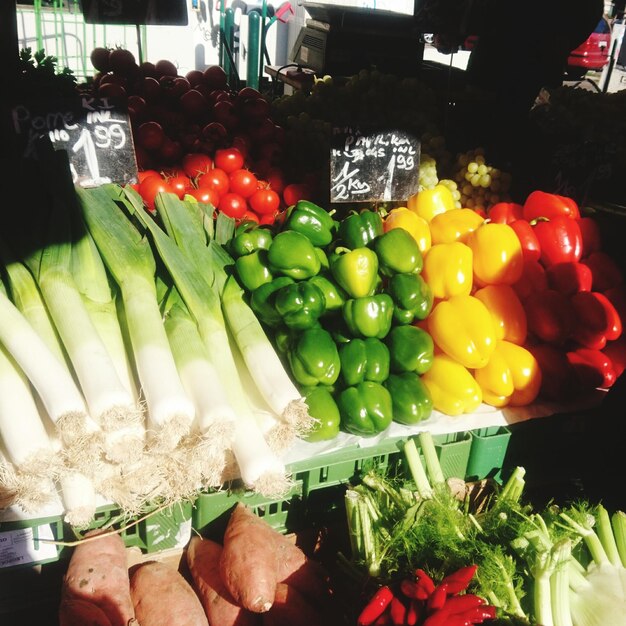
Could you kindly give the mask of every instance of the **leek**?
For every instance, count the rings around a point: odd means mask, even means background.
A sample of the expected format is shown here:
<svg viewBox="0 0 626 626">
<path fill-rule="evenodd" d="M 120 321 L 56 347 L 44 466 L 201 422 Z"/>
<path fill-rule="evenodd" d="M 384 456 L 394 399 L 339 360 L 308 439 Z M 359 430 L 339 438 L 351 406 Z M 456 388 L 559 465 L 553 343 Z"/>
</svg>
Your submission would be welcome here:
<svg viewBox="0 0 626 626">
<path fill-rule="evenodd" d="M 93 419 L 106 430 L 113 429 L 119 424 L 127 421 L 129 415 L 135 413 L 135 403 L 129 391 L 125 389 L 114 366 L 111 356 L 96 329 L 85 306 L 72 273 L 72 236 L 80 237 L 80 233 L 71 231 L 71 220 L 72 200 L 63 206 L 59 205 L 60 198 L 55 198 L 52 203 L 49 218 L 48 244 L 41 251 L 27 255 L 24 261 L 34 275 L 64 347 L 68 354 Z"/>
<path fill-rule="evenodd" d="M 64 440 L 71 439 L 78 433 L 87 431 L 88 418 L 86 406 L 82 395 L 71 374 L 55 353 L 48 346 L 6 295 L 0 281 L 0 341 L 15 360 L 37 391 L 51 419 L 57 426 Z"/>
<path fill-rule="evenodd" d="M 156 449 L 172 450 L 189 431 L 195 417 L 195 409 L 181 382 L 163 324 L 162 316 L 158 305 L 155 281 L 156 263 L 148 242 L 122 213 L 104 187 L 86 190 L 77 189 L 85 221 L 105 264 L 121 291 L 125 318 L 141 389 L 147 405 L 148 421 L 151 428 L 151 443 Z"/>
<path fill-rule="evenodd" d="M 237 415 L 232 449 L 237 461 L 243 482 L 249 487 L 265 495 L 274 496 L 285 493 L 289 487 L 285 465 L 269 447 L 256 421 L 241 382 L 231 349 L 218 296 L 203 277 L 201 268 L 195 267 L 176 244 L 145 211 L 141 199 L 131 190 L 125 190 L 126 196 L 135 214 L 144 226 L 149 230 L 156 249 L 169 272 L 180 294 L 196 322 L 201 337 L 213 362 L 219 365 L 219 375 L 229 401 Z"/>
</svg>

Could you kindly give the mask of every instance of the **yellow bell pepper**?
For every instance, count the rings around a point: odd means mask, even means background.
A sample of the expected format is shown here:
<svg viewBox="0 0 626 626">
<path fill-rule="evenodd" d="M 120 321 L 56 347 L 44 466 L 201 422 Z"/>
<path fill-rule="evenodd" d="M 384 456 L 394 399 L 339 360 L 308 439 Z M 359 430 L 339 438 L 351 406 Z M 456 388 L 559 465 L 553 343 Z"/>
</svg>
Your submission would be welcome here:
<svg viewBox="0 0 626 626">
<path fill-rule="evenodd" d="M 475 370 L 474 377 L 481 389 L 484 402 L 495 407 L 514 406 L 526 406 L 535 400 L 540 390 L 542 377 L 540 368 L 536 359 L 526 348 L 507 341 L 499 341 L 496 346 L 494 353 L 485 367 Z"/>
<path fill-rule="evenodd" d="M 521 278 L 523 267 L 523 255 L 520 241 L 514 230 L 508 224 L 504 224 L 487 222 L 469 234 L 465 243 L 472 249 L 474 262 L 473 267 L 475 285 L 480 286 L 491 284 L 514 284 Z"/>
<path fill-rule="evenodd" d="M 437 215 L 430 221 L 430 228 L 432 244 L 449 243 L 456 241 L 464 242 L 470 232 L 474 231 L 484 222 L 484 218 L 473 210 L 466 208 L 453 209 Z"/>
<path fill-rule="evenodd" d="M 458 295 L 470 295 L 473 284 L 473 273 L 472 250 L 465 244 L 458 242 L 444 244 L 438 244 L 431 247 L 425 256 L 423 262 L 422 276 L 431 289 L 435 299 L 445 299 Z"/>
<path fill-rule="evenodd" d="M 495 326 L 497 340 L 506 340 L 518 345 L 524 344 L 527 336 L 527 318 L 525 310 L 516 292 L 510 285 L 502 284 L 498 285 L 488 285 L 477 290 L 473 295 L 484 303 L 492 316 Z"/>
<path fill-rule="evenodd" d="M 440 412 L 451 416 L 455 416 L 475 411 L 480 405 L 482 401 L 482 392 L 478 384 L 467 368 L 448 356 L 444 355 L 436 355 L 433 360 L 432 367 L 420 377 L 430 393 L 433 403 L 433 408 Z"/>
<path fill-rule="evenodd" d="M 453 195 L 449 188 L 442 184 L 437 184 L 434 188 L 419 191 L 408 199 L 407 203 L 407 207 L 429 223 L 436 215 L 455 208 L 455 203 Z"/>
<path fill-rule="evenodd" d="M 464 366 L 471 369 L 483 367 L 487 365 L 496 345 L 496 330 L 491 314 L 483 302 L 473 296 L 467 295 L 460 295 L 442 301 L 437 304 L 429 315 L 428 324 L 429 331 L 433 340 L 441 350 Z"/>
<path fill-rule="evenodd" d="M 417 243 L 423 256 L 431 246 L 431 234 L 428 222 L 406 207 L 396 207 L 390 211 L 388 215 L 384 218 L 383 227 L 385 232 L 394 228 L 403 228 L 411 234 Z"/>
</svg>

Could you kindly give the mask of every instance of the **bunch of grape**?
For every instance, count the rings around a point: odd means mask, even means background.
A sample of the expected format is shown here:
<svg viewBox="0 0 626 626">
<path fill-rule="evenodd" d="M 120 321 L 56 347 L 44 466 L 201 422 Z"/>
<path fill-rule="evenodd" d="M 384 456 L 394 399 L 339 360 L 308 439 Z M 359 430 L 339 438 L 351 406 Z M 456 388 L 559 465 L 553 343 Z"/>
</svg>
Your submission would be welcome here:
<svg viewBox="0 0 626 626">
<path fill-rule="evenodd" d="M 511 175 L 487 163 L 483 148 L 475 148 L 457 156 L 453 178 L 460 193 L 460 202 L 463 208 L 471 208 L 486 211 L 493 205 L 501 201 L 510 201 L 509 191 L 511 186 Z"/>
<path fill-rule="evenodd" d="M 455 204 L 455 208 L 464 208 L 461 201 L 461 193 L 458 188 L 456 181 L 449 179 L 443 179 L 438 182 L 447 187 L 451 191 Z"/>
</svg>

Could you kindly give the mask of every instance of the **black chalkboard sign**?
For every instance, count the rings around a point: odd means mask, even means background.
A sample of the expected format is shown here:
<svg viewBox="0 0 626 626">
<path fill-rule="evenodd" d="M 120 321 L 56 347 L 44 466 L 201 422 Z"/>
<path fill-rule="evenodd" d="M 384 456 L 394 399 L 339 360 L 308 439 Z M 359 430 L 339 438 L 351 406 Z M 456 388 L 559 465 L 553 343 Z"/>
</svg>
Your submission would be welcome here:
<svg viewBox="0 0 626 626">
<path fill-rule="evenodd" d="M 67 151 L 74 183 L 83 187 L 92 187 L 111 182 L 121 184 L 137 182 L 137 164 L 134 150 L 130 120 L 126 108 L 108 98 L 79 96 L 71 99 L 18 104 L 12 107 L 12 120 L 22 155 L 26 158 L 35 157 L 37 140 L 43 135 L 47 135 L 55 149 Z"/>
<path fill-rule="evenodd" d="M 187 0 L 80 0 L 80 5 L 86 23 L 94 24 L 159 25 L 188 25 Z"/>
<path fill-rule="evenodd" d="M 332 137 L 330 161 L 330 202 L 361 202 L 405 200 L 418 191 L 418 183 L 420 152 L 420 140 L 409 133 L 399 130 L 374 130 L 368 131 L 350 128 L 334 128 Z"/>
</svg>

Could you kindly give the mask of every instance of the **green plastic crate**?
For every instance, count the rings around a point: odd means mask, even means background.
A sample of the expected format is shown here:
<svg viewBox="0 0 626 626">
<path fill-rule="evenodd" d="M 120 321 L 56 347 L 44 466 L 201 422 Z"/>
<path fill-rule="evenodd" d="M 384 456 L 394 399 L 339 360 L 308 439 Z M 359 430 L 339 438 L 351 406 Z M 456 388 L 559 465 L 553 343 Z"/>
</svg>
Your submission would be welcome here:
<svg viewBox="0 0 626 626">
<path fill-rule="evenodd" d="M 464 479 L 467 474 L 467 469 L 470 457 L 472 442 L 472 437 L 470 432 L 458 432 L 433 437 L 440 464 L 445 478 L 459 478 Z"/>
<path fill-rule="evenodd" d="M 119 533 L 127 547 L 137 547 L 145 554 L 183 546 L 188 542 L 191 532 L 193 502 L 182 502 L 135 518 L 136 523 L 130 518 L 122 516 L 120 509 L 113 505 L 99 507 L 88 529 L 122 529 Z M 71 543 L 81 538 L 59 515 L 32 519 L 0 522 L 0 569 L 42 564 L 70 557 L 72 550 L 71 546 L 50 544 L 50 540 L 65 543 Z M 45 544 L 45 556 L 39 559 L 39 552 Z M 6 548 L 3 556 L 2 545 L 13 544 L 13 549 Z"/>
<path fill-rule="evenodd" d="M 480 480 L 484 478 L 491 478 L 501 483 L 501 472 L 511 435 L 510 428 L 503 427 L 490 427 L 470 431 L 472 439 L 469 461 L 467 467 L 467 479 L 472 480 Z"/>
</svg>

